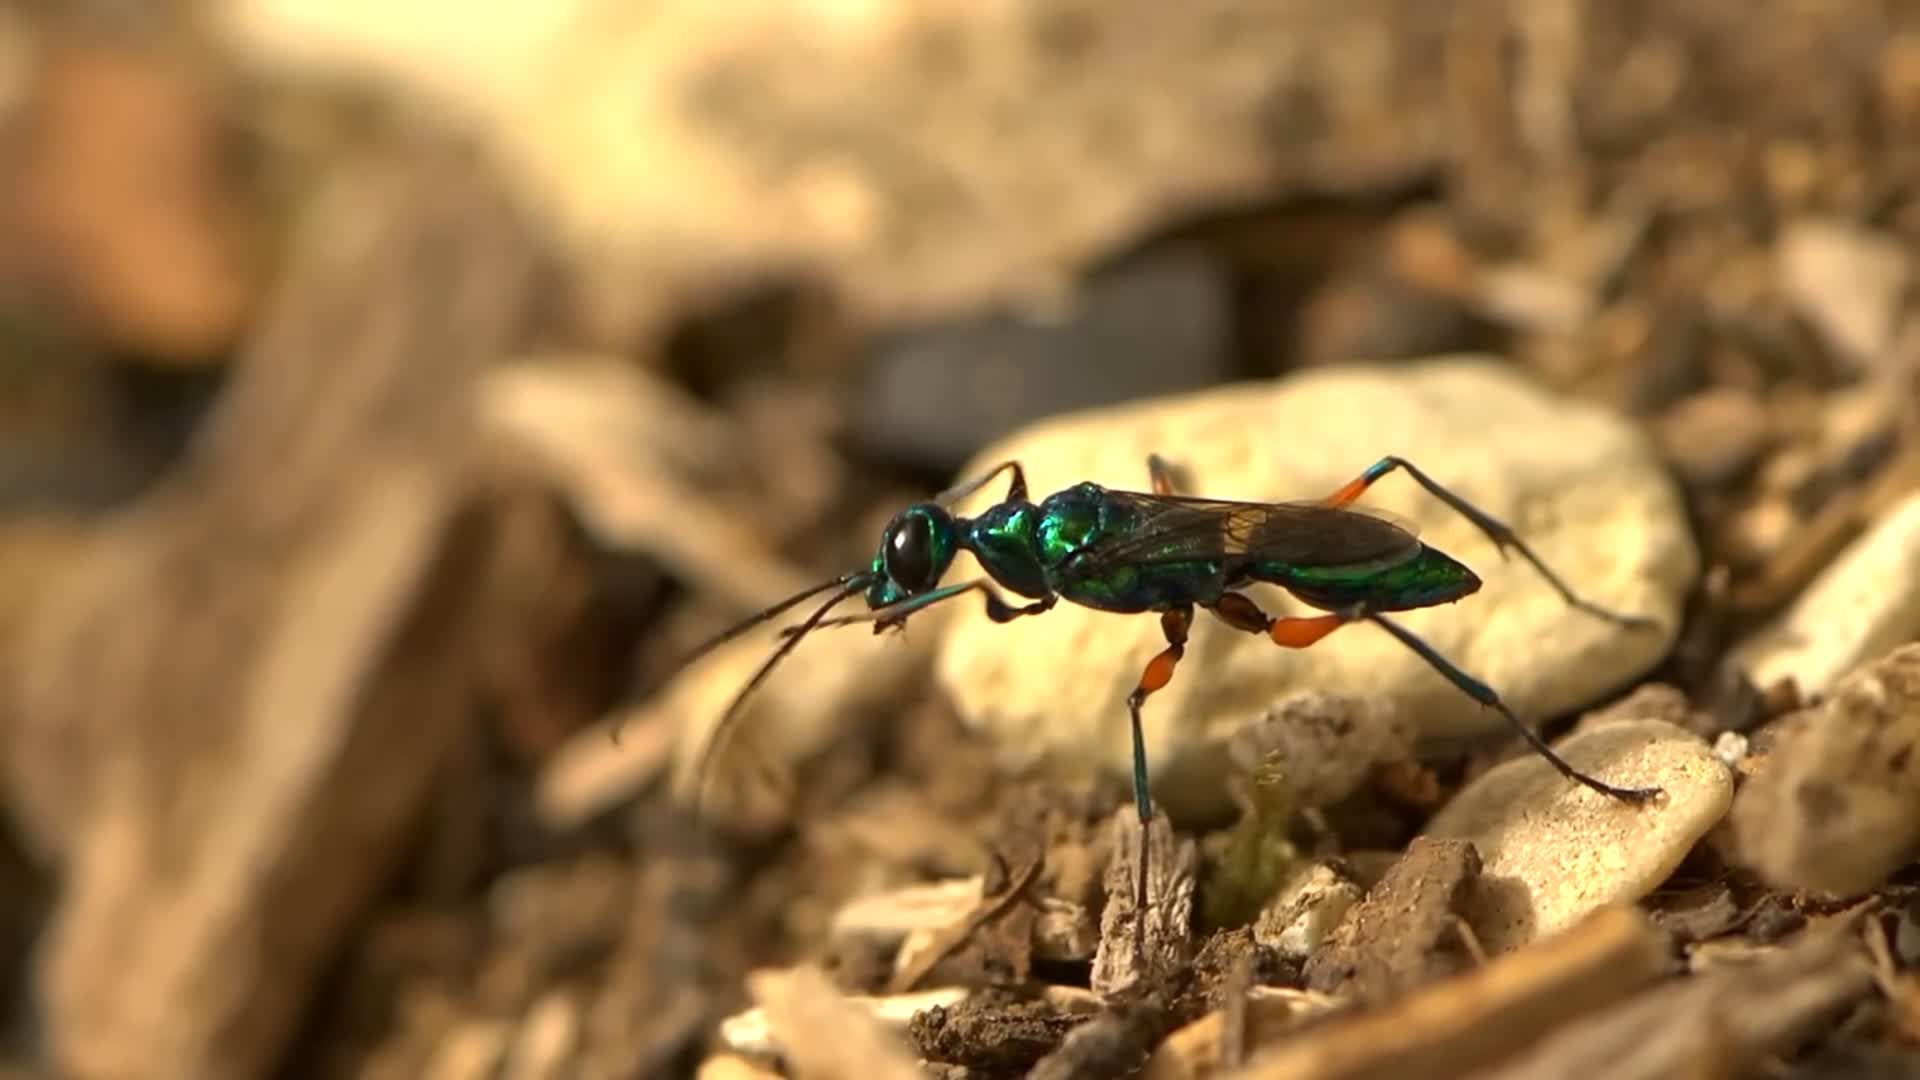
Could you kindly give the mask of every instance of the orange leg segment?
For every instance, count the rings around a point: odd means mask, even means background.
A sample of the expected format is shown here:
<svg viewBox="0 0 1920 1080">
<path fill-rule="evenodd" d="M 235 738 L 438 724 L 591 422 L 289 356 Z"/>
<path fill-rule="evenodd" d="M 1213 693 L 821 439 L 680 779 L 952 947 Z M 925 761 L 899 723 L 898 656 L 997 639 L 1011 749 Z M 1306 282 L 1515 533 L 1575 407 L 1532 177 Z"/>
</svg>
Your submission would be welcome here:
<svg viewBox="0 0 1920 1080">
<path fill-rule="evenodd" d="M 1335 507 L 1348 505 L 1355 501 L 1369 489 L 1371 485 L 1396 468 L 1407 467 L 1401 459 L 1389 456 L 1375 463 L 1354 479 L 1327 497 L 1325 502 Z"/>
<path fill-rule="evenodd" d="M 1271 618 L 1249 598 L 1239 593 L 1227 593 L 1211 609 L 1215 615 L 1236 628 L 1250 633 L 1265 634 L 1279 646 L 1298 649 L 1310 647 L 1352 619 L 1348 615 L 1334 614 L 1312 617 Z"/>
<path fill-rule="evenodd" d="M 1336 613 L 1323 616 L 1302 618 L 1278 618 L 1273 620 L 1266 633 L 1276 644 L 1286 648 L 1303 649 L 1311 646 L 1346 623 L 1346 619 Z"/>
<path fill-rule="evenodd" d="M 1147 464 L 1153 493 L 1164 496 L 1176 494 L 1172 465 L 1156 453 L 1149 455 Z"/>
</svg>

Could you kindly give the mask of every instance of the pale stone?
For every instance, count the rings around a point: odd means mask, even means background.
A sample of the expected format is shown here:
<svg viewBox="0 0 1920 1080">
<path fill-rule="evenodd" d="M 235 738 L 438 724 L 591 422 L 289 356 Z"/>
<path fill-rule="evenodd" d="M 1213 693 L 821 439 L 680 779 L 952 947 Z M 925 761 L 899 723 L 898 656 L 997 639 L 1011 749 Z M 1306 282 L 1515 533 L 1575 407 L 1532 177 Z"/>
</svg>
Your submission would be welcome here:
<svg viewBox="0 0 1920 1080">
<path fill-rule="evenodd" d="M 1755 775 L 1743 788 L 1732 821 L 1743 860 L 1778 887 L 1853 896 L 1874 888 L 1920 853 L 1920 798 L 1916 798 L 1916 775 L 1920 773 L 1920 644 L 1908 644 L 1839 681 L 1827 703 L 1786 719 L 1772 749 L 1753 763 Z"/>
<path fill-rule="evenodd" d="M 1700 737 L 1664 720 L 1619 720 L 1588 726 L 1554 747 L 1574 767 L 1616 786 L 1662 788 L 1663 795 L 1646 806 L 1617 801 L 1566 779 L 1542 757 L 1530 754 L 1501 764 L 1469 783 L 1428 825 L 1429 836 L 1470 840 L 1482 855 L 1484 870 L 1468 916 L 1483 945 L 1493 953 L 1515 948 L 1574 924 L 1601 907 L 1640 900 L 1664 882 L 1703 836 L 1725 817 L 1733 797 L 1733 775 Z"/>
</svg>

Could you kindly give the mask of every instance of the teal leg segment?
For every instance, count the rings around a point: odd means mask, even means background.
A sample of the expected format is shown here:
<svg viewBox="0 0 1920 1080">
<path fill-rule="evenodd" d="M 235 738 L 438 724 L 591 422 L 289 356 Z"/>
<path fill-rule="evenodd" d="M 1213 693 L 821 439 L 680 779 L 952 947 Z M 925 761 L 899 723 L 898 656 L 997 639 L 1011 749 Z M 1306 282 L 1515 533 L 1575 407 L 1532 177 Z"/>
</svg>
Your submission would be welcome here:
<svg viewBox="0 0 1920 1080">
<path fill-rule="evenodd" d="M 933 501 L 942 506 L 948 506 L 971 495 L 987 485 L 1003 472 L 1012 471 L 1013 478 L 1005 501 L 1019 503 L 1028 501 L 1028 490 L 1023 468 L 1018 460 L 1008 460 L 997 465 L 982 476 L 936 495 Z"/>
<path fill-rule="evenodd" d="M 1377 614 L 1366 613 L 1361 616 L 1379 625 L 1420 657 L 1456 687 L 1485 706 L 1494 709 L 1541 756 L 1565 777 L 1611 798 L 1637 804 L 1649 801 L 1661 793 L 1659 788 L 1623 788 L 1608 784 L 1577 769 L 1560 756 L 1537 734 L 1517 717 L 1492 688 L 1461 670 L 1420 638 L 1397 623 Z"/>
</svg>

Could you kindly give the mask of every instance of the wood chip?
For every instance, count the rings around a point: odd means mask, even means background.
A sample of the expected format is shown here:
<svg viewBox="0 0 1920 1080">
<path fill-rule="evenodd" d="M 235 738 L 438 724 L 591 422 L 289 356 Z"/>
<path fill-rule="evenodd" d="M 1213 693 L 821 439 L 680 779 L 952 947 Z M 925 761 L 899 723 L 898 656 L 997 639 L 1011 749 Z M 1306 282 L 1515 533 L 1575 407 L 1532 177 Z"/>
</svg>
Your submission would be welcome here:
<svg viewBox="0 0 1920 1080">
<path fill-rule="evenodd" d="M 1872 966 L 1844 927 L 1832 927 L 1751 964 L 1738 965 L 1658 989 L 1597 1016 L 1578 1021 L 1491 1076 L 1500 1080 L 1546 1080 L 1560 1077 L 1605 1075 L 1610 1080 L 1648 1080 L 1691 1075 L 1743 1075 L 1768 1055 L 1790 1049 L 1873 988 Z"/>
<path fill-rule="evenodd" d="M 921 1080 L 914 1059 L 899 1037 L 916 1012 L 937 1005 L 953 1005 L 966 998 L 966 990 L 954 990 L 879 998 L 842 997 L 825 973 L 812 966 L 782 971 L 764 971 L 748 976 L 748 988 L 760 1008 L 722 1024 L 722 1037 L 737 1051 L 749 1052 L 744 1044 L 757 1041 L 760 1055 L 778 1054 L 796 1080 Z M 763 1031 L 762 1039 L 749 1038 Z"/>
<path fill-rule="evenodd" d="M 941 962 L 1002 917 L 1025 915 L 1001 940 L 983 944 L 984 951 L 1009 953 L 1012 981 L 1025 981 L 1031 960 L 1032 912 L 1023 905 L 1024 896 L 1044 865 L 1037 858 L 1023 866 L 1000 894 L 992 898 L 983 898 L 969 915 L 938 933 L 928 946 L 897 972 L 889 988 L 894 994 L 914 990 Z"/>
<path fill-rule="evenodd" d="M 1226 1051 L 1231 1021 L 1230 1010 L 1216 1010 L 1174 1032 L 1155 1049 L 1142 1075 L 1142 1080 L 1193 1080 L 1214 1075 L 1234 1065 Z M 1306 1021 L 1336 1007 L 1336 1001 L 1326 995 L 1277 987 L 1252 986 L 1243 999 L 1244 1023 L 1238 1043 L 1247 1048 L 1271 1044 Z"/>
<path fill-rule="evenodd" d="M 1439 840 L 1416 836 L 1403 857 L 1346 914 L 1323 947 L 1311 955 L 1305 968 L 1309 987 L 1318 991 L 1345 993 L 1377 1003 L 1468 967 L 1473 956 L 1459 933 L 1461 905 L 1480 876 L 1480 856 L 1470 840 Z"/>
<path fill-rule="evenodd" d="M 1117 810 L 1111 821 L 1115 852 L 1103 880 L 1107 896 L 1101 923 L 1101 942 L 1094 959 L 1090 984 L 1097 994 L 1114 995 L 1155 970 L 1164 970 L 1184 961 L 1189 942 L 1198 848 L 1190 838 L 1177 838 L 1165 813 L 1157 813 L 1149 829 L 1148 910 L 1141 949 L 1135 952 L 1136 880 L 1141 854 L 1141 828 L 1132 808 Z M 1144 958 L 1147 971 L 1140 970 Z"/>
<path fill-rule="evenodd" d="M 842 906 L 833 916 L 829 929 L 830 935 L 868 938 L 897 945 L 914 931 L 936 929 L 951 925 L 963 918 L 979 904 L 985 877 L 977 875 L 972 877 L 909 886 L 857 897 Z"/>
<path fill-rule="evenodd" d="M 1500 958 L 1475 972 L 1414 991 L 1389 1008 L 1330 1020 L 1263 1055 L 1255 1053 L 1250 1066 L 1231 1075 L 1252 1080 L 1366 1080 L 1417 1076 L 1430 1080 L 1461 1076 L 1505 1058 L 1566 1022 L 1617 1002 L 1656 979 L 1668 966 L 1668 940 L 1635 908 L 1609 907 L 1564 932 Z"/>
</svg>

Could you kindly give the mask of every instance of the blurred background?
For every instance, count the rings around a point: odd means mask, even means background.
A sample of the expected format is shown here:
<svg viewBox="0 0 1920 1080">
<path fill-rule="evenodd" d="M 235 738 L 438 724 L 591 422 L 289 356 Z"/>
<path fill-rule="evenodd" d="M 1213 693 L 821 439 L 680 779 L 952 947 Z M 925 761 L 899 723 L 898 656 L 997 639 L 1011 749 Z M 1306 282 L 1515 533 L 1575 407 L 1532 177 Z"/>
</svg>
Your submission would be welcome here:
<svg viewBox="0 0 1920 1080">
<path fill-rule="evenodd" d="M 672 797 L 682 724 L 713 714 L 760 654 L 676 681 L 687 648 L 737 617 L 870 557 L 880 526 L 995 440 L 1057 413 L 1338 366 L 1475 352 L 1642 427 L 1682 492 L 1704 570 L 1658 678 L 1736 713 L 1765 691 L 1727 674 L 1727 644 L 1779 611 L 1912 480 L 1919 345 L 1911 254 L 1920 230 L 1920 7 L 1884 0 L 1347 0 L 740 0 L 9 2 L 0 6 L 0 751 L 8 830 L 0 861 L 0 973 L 11 1076 L 691 1076 L 750 971 L 820 954 L 828 914 L 886 864 L 932 875 L 979 872 L 972 839 L 1004 799 L 1003 778 L 929 681 L 921 652 L 851 674 L 829 646 L 770 708 L 809 714 L 823 733 L 791 737 L 784 784 L 733 805 L 718 837 Z M 859 986 L 861 957 L 835 953 L 834 970 Z"/>
</svg>

